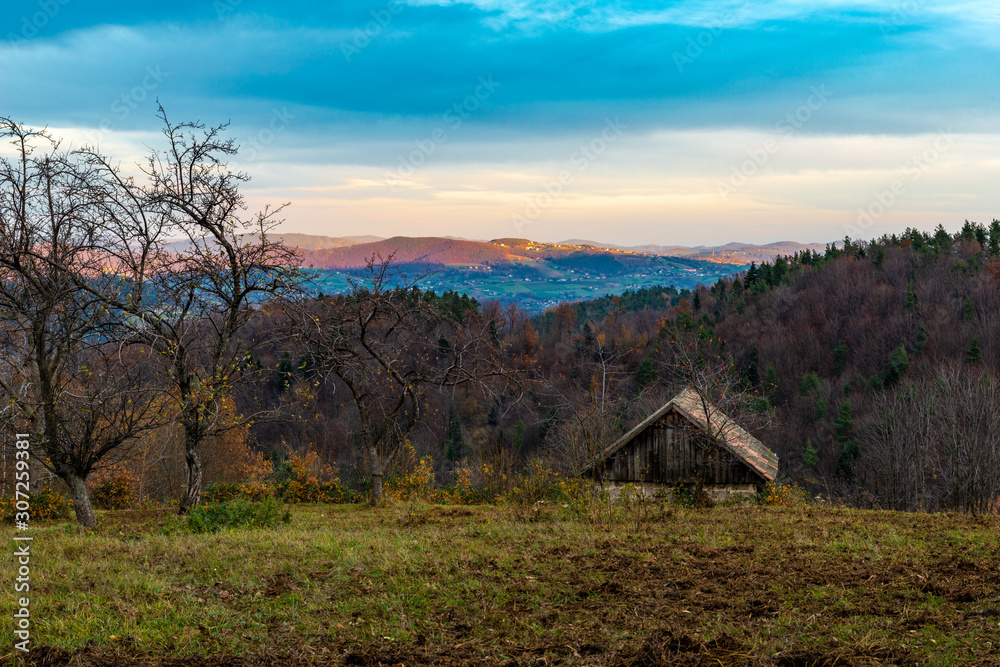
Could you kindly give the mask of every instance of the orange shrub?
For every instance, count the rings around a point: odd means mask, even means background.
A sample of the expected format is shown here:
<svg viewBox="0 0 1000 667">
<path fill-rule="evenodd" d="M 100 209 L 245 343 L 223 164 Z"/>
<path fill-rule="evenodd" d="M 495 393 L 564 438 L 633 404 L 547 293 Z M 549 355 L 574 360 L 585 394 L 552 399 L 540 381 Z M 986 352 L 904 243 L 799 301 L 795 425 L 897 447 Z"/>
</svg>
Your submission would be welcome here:
<svg viewBox="0 0 1000 667">
<path fill-rule="evenodd" d="M 34 520 L 62 519 L 71 517 L 73 513 L 73 505 L 69 499 L 50 489 L 44 489 L 31 495 L 29 505 L 29 521 Z M 0 519 L 6 522 L 12 522 L 15 518 L 17 500 L 15 496 L 0 497 Z"/>
<path fill-rule="evenodd" d="M 803 489 L 793 484 L 778 484 L 774 482 L 768 482 L 760 496 L 760 500 L 761 504 L 771 506 L 800 507 L 808 504 L 809 494 Z"/>
</svg>

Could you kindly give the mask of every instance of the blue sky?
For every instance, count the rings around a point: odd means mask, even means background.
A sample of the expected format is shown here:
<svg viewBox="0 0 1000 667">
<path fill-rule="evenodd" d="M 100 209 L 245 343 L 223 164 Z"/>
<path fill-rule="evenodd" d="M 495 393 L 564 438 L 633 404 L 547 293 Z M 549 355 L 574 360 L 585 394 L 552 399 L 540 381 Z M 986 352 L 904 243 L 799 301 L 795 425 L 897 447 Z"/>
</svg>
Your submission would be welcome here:
<svg viewBox="0 0 1000 667">
<path fill-rule="evenodd" d="M 1000 216 L 1000 29 L 1000 11 L 995 2 L 790 2 L 531 2 L 414 0 L 325 4 L 239 0 L 182 0 L 166 6 L 74 0 L 8 3 L 0 33 L 0 113 L 30 125 L 47 125 L 75 145 L 90 141 L 129 163 L 156 142 L 155 99 L 159 98 L 173 119 L 226 123 L 244 149 L 237 163 L 255 178 L 247 189 L 253 204 L 290 201 L 285 227 L 289 231 L 334 235 L 451 235 L 482 239 L 516 235 L 551 241 L 577 237 L 619 243 L 714 244 L 730 241 L 821 241 L 889 232 Z"/>
</svg>

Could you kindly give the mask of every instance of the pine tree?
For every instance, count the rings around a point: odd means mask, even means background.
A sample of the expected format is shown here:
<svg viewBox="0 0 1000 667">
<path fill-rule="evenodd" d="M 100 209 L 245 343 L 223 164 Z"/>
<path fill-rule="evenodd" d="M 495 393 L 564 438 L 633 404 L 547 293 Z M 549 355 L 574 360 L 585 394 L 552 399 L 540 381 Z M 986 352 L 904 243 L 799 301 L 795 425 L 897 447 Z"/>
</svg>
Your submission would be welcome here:
<svg viewBox="0 0 1000 667">
<path fill-rule="evenodd" d="M 913 283 L 912 281 L 907 284 L 904 300 L 904 308 L 911 310 L 915 310 L 917 303 L 916 295 L 913 289 Z"/>
<path fill-rule="evenodd" d="M 788 273 L 789 266 L 786 258 L 782 256 L 775 259 L 772 272 L 772 285 L 775 286 L 780 285 L 784 280 Z"/>
<path fill-rule="evenodd" d="M 457 417 L 451 420 L 446 438 L 446 449 L 445 454 L 448 460 L 454 462 L 462 458 L 464 441 L 463 440 L 461 424 Z"/>
<path fill-rule="evenodd" d="M 658 374 L 655 363 L 650 355 L 646 355 L 642 360 L 637 371 L 634 376 L 635 381 L 640 385 L 644 387 L 652 383 L 658 379 Z"/>
<path fill-rule="evenodd" d="M 811 439 L 807 438 L 807 442 L 802 455 L 802 461 L 804 465 L 809 468 L 815 467 L 818 462 L 818 452 Z"/>
<path fill-rule="evenodd" d="M 498 328 L 495 320 L 491 320 L 489 324 L 489 333 L 491 340 L 496 346 L 500 346 L 500 341 Z"/>
<path fill-rule="evenodd" d="M 962 317 L 962 321 L 968 321 L 973 319 L 975 315 L 975 306 L 970 297 L 966 297 L 963 304 Z"/>
<path fill-rule="evenodd" d="M 916 337 L 914 353 L 920 353 L 926 345 L 928 339 L 928 335 L 925 322 L 921 321 Z"/>
<path fill-rule="evenodd" d="M 952 240 L 951 236 L 943 226 L 941 223 L 935 228 L 934 243 L 939 252 L 945 252 L 950 250 Z"/>
<path fill-rule="evenodd" d="M 799 392 L 800 395 L 805 396 L 819 389 L 821 385 L 821 380 L 817 373 L 804 373 L 801 377 Z"/>
<path fill-rule="evenodd" d="M 978 337 L 973 339 L 970 347 L 967 351 L 965 357 L 965 363 L 975 363 L 981 360 L 982 354 Z"/>
<path fill-rule="evenodd" d="M 778 387 L 778 377 L 774 364 L 770 362 L 767 366 L 763 383 L 763 391 L 771 404 L 776 406 L 776 402 Z"/>
<path fill-rule="evenodd" d="M 850 402 L 844 402 L 839 409 L 837 417 L 834 422 L 835 440 L 841 447 L 841 452 L 837 464 L 837 474 L 848 479 L 853 478 L 853 468 L 856 461 L 860 456 L 861 452 L 860 446 L 854 435 L 853 412 Z"/>
<path fill-rule="evenodd" d="M 834 370 L 835 374 L 840 375 L 846 367 L 850 351 L 850 350 L 845 340 L 841 339 L 833 350 L 834 362 Z"/>
<path fill-rule="evenodd" d="M 872 261 L 875 267 L 879 267 L 883 264 L 885 257 L 885 246 L 879 245 L 877 249 L 876 253 Z"/>
<path fill-rule="evenodd" d="M 974 228 L 975 239 L 979 243 L 981 247 L 985 249 L 988 237 L 988 233 L 986 228 L 982 225 L 976 222 Z"/>
<path fill-rule="evenodd" d="M 883 377 L 883 382 L 886 387 L 891 387 L 897 382 L 908 369 L 910 364 L 909 357 L 903 344 L 894 349 L 890 355 Z"/>
<path fill-rule="evenodd" d="M 1000 220 L 994 219 L 991 224 L 989 230 L 989 242 L 988 240 L 990 254 L 996 255 L 1000 255 Z"/>
<path fill-rule="evenodd" d="M 758 281 L 761 285 L 761 289 L 774 285 L 774 273 L 771 265 L 764 261 L 760 266 L 758 272 Z"/>
</svg>

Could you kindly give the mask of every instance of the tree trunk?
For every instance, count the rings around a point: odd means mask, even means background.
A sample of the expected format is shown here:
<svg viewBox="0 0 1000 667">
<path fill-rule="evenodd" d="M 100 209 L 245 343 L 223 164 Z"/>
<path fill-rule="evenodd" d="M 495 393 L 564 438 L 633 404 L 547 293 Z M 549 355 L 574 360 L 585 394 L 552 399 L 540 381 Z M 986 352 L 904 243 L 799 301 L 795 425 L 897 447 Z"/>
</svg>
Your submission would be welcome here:
<svg viewBox="0 0 1000 667">
<path fill-rule="evenodd" d="M 189 442 L 186 445 L 185 463 L 186 481 L 184 493 L 179 503 L 179 514 L 185 514 L 199 503 L 202 490 L 203 476 L 202 463 L 196 445 Z"/>
<path fill-rule="evenodd" d="M 369 447 L 369 454 L 371 469 L 371 505 L 376 506 L 381 505 L 383 501 L 383 471 L 382 462 L 375 446 Z"/>
<path fill-rule="evenodd" d="M 85 480 L 81 477 L 75 474 L 70 473 L 63 477 L 71 492 L 76 516 L 79 525 L 86 528 L 96 528 L 96 518 L 90 502 Z"/>
</svg>

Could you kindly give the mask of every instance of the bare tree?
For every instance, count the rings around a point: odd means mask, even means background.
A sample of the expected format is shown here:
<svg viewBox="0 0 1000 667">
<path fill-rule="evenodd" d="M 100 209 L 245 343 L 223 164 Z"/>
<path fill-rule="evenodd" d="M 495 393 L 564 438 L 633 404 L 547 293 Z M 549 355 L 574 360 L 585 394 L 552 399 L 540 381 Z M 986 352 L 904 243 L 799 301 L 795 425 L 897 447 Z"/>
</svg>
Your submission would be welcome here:
<svg viewBox="0 0 1000 667">
<path fill-rule="evenodd" d="M 90 527 L 96 524 L 86 488 L 86 478 L 154 423 L 149 388 L 142 387 L 108 342 L 121 326 L 120 314 L 107 309 L 101 299 L 77 286 L 85 281 L 95 293 L 112 287 L 115 280 L 104 273 L 100 255 L 94 251 L 95 231 L 93 203 L 88 187 L 91 174 L 44 132 L 32 131 L 8 119 L 0 119 L 0 137 L 12 140 L 16 153 L 14 159 L 0 158 L 0 308 L 5 316 L 2 341 L 13 371 L 23 364 L 24 372 L 0 373 L 0 388 L 10 420 L 26 422 L 33 436 L 31 455 L 55 474 L 70 488 L 79 524 Z"/>
<path fill-rule="evenodd" d="M 764 432 L 773 425 L 773 414 L 763 402 L 761 396 L 753 389 L 747 388 L 732 358 L 723 356 L 718 349 L 697 339 L 685 342 L 675 337 L 668 344 L 669 356 L 668 367 L 679 385 L 693 390 L 698 396 L 701 410 L 709 418 L 710 428 L 708 435 L 712 440 L 723 439 L 728 431 L 737 427 L 753 432 Z"/>
<path fill-rule="evenodd" d="M 645 402 L 650 409 L 649 395 L 662 393 L 643 391 L 637 396 L 631 395 L 627 388 L 633 374 L 627 370 L 626 359 L 637 351 L 637 347 L 609 342 L 606 333 L 602 331 L 595 332 L 588 328 L 587 333 L 577 340 L 577 354 L 579 358 L 579 376 L 586 386 L 559 386 L 550 380 L 542 382 L 546 386 L 539 391 L 556 399 L 556 407 L 564 416 L 553 429 L 550 445 L 562 466 L 571 475 L 576 476 L 593 463 L 597 456 L 623 433 L 623 417 Z"/>
<path fill-rule="evenodd" d="M 933 404 L 936 408 L 932 428 L 937 476 L 941 483 L 941 495 L 945 506 L 975 514 L 989 513 L 1000 496 L 1000 415 L 996 412 L 1000 401 L 1000 380 L 989 370 L 983 366 L 954 365 L 940 369 L 933 383 Z"/>
<path fill-rule="evenodd" d="M 264 409 L 252 415 L 227 416 L 221 407 L 236 383 L 252 380 L 253 370 L 246 363 L 252 350 L 264 343 L 264 337 L 241 335 L 254 315 L 272 299 L 293 294 L 299 289 L 298 258 L 294 250 L 267 236 L 280 222 L 276 217 L 281 209 L 265 209 L 247 216 L 245 200 L 239 189 L 250 177 L 229 169 L 226 160 L 237 153 L 237 145 L 223 136 L 225 125 L 207 128 L 199 123 L 172 123 L 160 106 L 166 150 L 153 151 L 137 175 L 127 176 L 122 169 L 94 148 L 85 148 L 78 154 L 89 170 L 89 195 L 99 208 L 101 256 L 108 273 L 118 277 L 119 289 L 100 291 L 82 279 L 76 285 L 104 302 L 106 307 L 127 314 L 131 330 L 126 343 L 148 349 L 160 362 L 160 380 L 177 411 L 184 432 L 186 484 L 179 508 L 182 514 L 199 502 L 203 483 L 201 444 L 208 438 L 274 413 Z"/>
<path fill-rule="evenodd" d="M 405 441 L 422 417 L 426 386 L 451 387 L 474 385 L 485 388 L 491 378 L 510 381 L 514 376 L 511 366 L 495 339 L 489 322 L 470 312 L 462 319 L 446 312 L 417 289 L 415 280 L 407 278 L 394 264 L 394 257 L 371 257 L 361 276 L 350 278 L 351 288 L 347 294 L 289 305 L 289 336 L 322 381 L 339 383 L 349 394 L 359 416 L 358 444 L 369 462 L 372 504 L 381 504 L 383 475 L 401 443 Z"/>
<path fill-rule="evenodd" d="M 901 511 L 911 511 L 936 507 L 941 500 L 935 488 L 936 475 L 932 465 L 935 459 L 934 436 L 934 420 L 935 406 L 916 383 L 910 382 L 895 387 L 874 396 L 864 418 L 858 424 L 858 435 L 862 453 L 858 468 L 859 476 L 879 507 Z"/>
<path fill-rule="evenodd" d="M 880 506 L 902 510 L 921 510 L 951 509 L 977 514 L 992 512 L 1000 495 L 1000 415 L 996 414 L 1000 399 L 1000 381 L 988 367 L 963 364 L 940 367 L 933 378 L 903 384 L 874 397 L 866 418 L 861 421 L 858 434 L 861 446 L 859 490 L 871 493 Z"/>
</svg>

